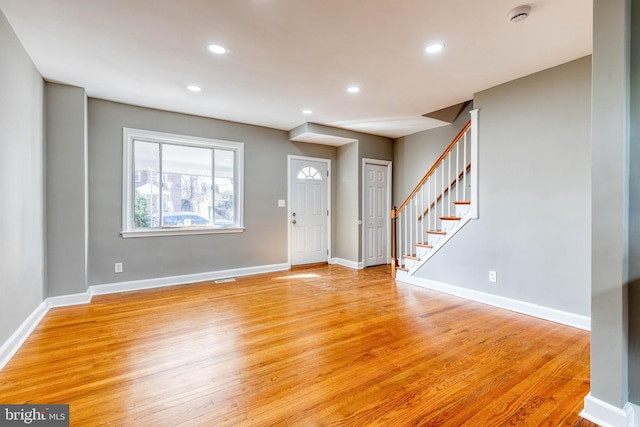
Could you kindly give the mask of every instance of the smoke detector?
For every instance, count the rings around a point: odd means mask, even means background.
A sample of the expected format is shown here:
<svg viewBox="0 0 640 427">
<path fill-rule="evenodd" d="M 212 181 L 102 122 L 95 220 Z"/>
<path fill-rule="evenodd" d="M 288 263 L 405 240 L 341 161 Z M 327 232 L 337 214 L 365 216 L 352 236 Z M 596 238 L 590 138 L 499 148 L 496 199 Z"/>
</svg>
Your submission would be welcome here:
<svg viewBox="0 0 640 427">
<path fill-rule="evenodd" d="M 515 8 L 511 10 L 508 14 L 508 19 L 512 22 L 519 22 L 525 20 L 529 15 L 532 8 L 528 5 L 523 5 Z"/>
</svg>

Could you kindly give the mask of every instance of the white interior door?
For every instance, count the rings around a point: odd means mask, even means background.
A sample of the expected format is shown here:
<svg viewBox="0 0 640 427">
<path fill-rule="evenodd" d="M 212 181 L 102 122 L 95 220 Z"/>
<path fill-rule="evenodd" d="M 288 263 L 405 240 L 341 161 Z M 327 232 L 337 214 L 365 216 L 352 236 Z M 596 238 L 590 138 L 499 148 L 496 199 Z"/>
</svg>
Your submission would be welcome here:
<svg viewBox="0 0 640 427">
<path fill-rule="evenodd" d="M 365 162 L 364 167 L 364 229 L 364 267 L 386 264 L 388 263 L 388 252 L 390 212 L 389 201 L 389 164 L 383 164 L 369 163 Z"/>
<path fill-rule="evenodd" d="M 318 161 L 300 158 L 290 158 L 290 211 L 289 209 L 291 265 L 297 265 L 324 262 L 328 262 L 328 206 L 327 202 L 328 196 L 328 163 L 324 161 Z"/>
</svg>

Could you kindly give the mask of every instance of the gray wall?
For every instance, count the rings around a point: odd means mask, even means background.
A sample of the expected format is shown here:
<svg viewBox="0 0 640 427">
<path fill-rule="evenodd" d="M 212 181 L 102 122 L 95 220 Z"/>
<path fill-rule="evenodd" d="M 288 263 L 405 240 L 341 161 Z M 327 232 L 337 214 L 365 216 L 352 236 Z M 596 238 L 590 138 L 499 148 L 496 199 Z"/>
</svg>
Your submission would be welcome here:
<svg viewBox="0 0 640 427">
<path fill-rule="evenodd" d="M 591 396 L 622 409 L 628 398 L 628 371 L 627 367 L 628 349 L 627 308 L 629 213 L 629 62 L 630 0 L 594 0 L 594 13 L 592 135 L 592 283 L 591 384 Z"/>
<path fill-rule="evenodd" d="M 474 107 L 479 109 L 479 219 L 471 221 L 416 274 L 420 277 L 586 316 L 590 313 L 590 59 L 586 57 L 545 71 L 480 92 L 474 96 Z M 488 270 L 497 270 L 498 284 L 488 283 Z M 466 268 L 451 268 L 460 264 Z"/>
<path fill-rule="evenodd" d="M 0 11 L 0 192 L 5 203 L 0 213 L 0 344 L 6 340 L 43 300 L 44 286 L 44 197 L 43 180 L 44 158 L 43 135 L 43 80 L 3 15 Z"/>
<path fill-rule="evenodd" d="M 335 169 L 336 147 L 289 142 L 287 132 L 249 125 L 143 108 L 89 98 L 88 110 L 89 136 L 89 285 L 181 275 L 237 268 L 287 263 L 287 209 L 277 207 L 277 200 L 287 197 L 287 154 L 331 159 Z M 245 142 L 245 166 L 244 221 L 246 229 L 244 233 L 186 236 L 149 237 L 124 239 L 120 236 L 121 227 L 122 183 L 122 127 L 128 127 L 233 141 Z M 123 262 L 124 272 L 119 274 L 114 273 L 114 262 Z"/>
<path fill-rule="evenodd" d="M 632 4 L 631 32 L 631 121 L 630 145 L 629 210 L 629 343 L 630 348 L 629 359 L 629 369 L 630 401 L 636 404 L 640 404 L 640 166 L 640 114 L 640 1 L 636 0 Z"/>
<path fill-rule="evenodd" d="M 398 167 L 394 169 L 393 184 L 393 191 L 394 195 L 393 202 L 396 207 L 400 206 L 422 178 L 460 131 L 471 118 L 469 112 L 473 108 L 470 104 L 453 123 L 440 127 L 417 133 L 396 139 L 394 145 L 394 161 Z"/>
<path fill-rule="evenodd" d="M 47 245 L 47 296 L 57 296 L 85 292 L 87 288 L 88 216 L 87 174 L 86 165 L 87 148 L 86 135 L 86 98 L 85 89 L 52 83 L 45 83 L 46 133 L 46 192 L 47 196 L 46 211 Z"/>
<path fill-rule="evenodd" d="M 337 205 L 334 210 L 335 214 L 336 222 L 335 246 L 336 250 L 332 255 L 335 257 L 354 262 L 358 262 L 359 240 L 358 209 L 360 204 L 360 200 L 358 196 L 359 185 L 358 164 L 358 146 L 361 142 L 357 141 L 352 143 L 346 144 L 338 147 L 337 152 L 338 156 L 337 161 L 337 178 L 338 182 L 337 195 Z"/>
</svg>

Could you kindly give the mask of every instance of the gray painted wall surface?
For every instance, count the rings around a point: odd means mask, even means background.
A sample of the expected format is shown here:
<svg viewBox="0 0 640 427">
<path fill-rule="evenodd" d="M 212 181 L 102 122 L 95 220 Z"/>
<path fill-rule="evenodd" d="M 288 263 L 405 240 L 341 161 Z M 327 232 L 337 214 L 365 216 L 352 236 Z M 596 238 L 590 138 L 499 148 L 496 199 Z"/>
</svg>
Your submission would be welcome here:
<svg viewBox="0 0 640 427">
<path fill-rule="evenodd" d="M 393 185 L 393 202 L 396 207 L 400 206 L 431 167 L 459 132 L 470 119 L 469 111 L 473 108 L 469 105 L 452 124 L 417 133 L 396 139 L 394 146 L 394 162 L 398 167 L 394 168 Z"/>
<path fill-rule="evenodd" d="M 629 401 L 636 404 L 640 404 L 640 166 L 640 29 L 640 1 L 634 0 L 632 4 L 631 33 L 631 111 L 629 198 L 629 336 L 629 378 L 630 392 Z"/>
<path fill-rule="evenodd" d="M 416 274 L 420 277 L 586 316 L 590 314 L 590 58 L 586 57 L 479 93 L 474 96 L 474 106 L 479 109 L 479 219 L 469 223 Z M 497 270 L 498 284 L 488 283 L 488 270 Z"/>
<path fill-rule="evenodd" d="M 337 193 L 337 206 L 334 210 L 336 213 L 336 232 L 335 236 L 336 246 L 336 250 L 333 254 L 334 257 L 355 262 L 359 261 L 358 254 L 360 244 L 358 238 L 359 234 L 358 213 L 360 202 L 358 195 L 359 176 L 358 173 L 358 145 L 362 143 L 359 141 L 339 146 L 337 150 L 337 166 L 338 170 L 337 175 L 338 184 Z"/>
<path fill-rule="evenodd" d="M 237 268 L 287 263 L 287 233 L 288 221 L 286 208 L 277 207 L 277 199 L 287 199 L 287 154 L 331 159 L 335 169 L 336 147 L 289 142 L 287 132 L 249 125 L 143 108 L 89 98 L 88 108 L 89 138 L 89 285 L 181 275 Z M 188 236 L 153 237 L 123 239 L 120 235 L 121 228 L 122 182 L 122 127 L 129 127 L 240 142 L 245 142 L 245 194 L 244 221 L 246 229 L 244 233 Z M 114 273 L 114 262 L 123 262 L 124 272 L 119 274 Z"/>
<path fill-rule="evenodd" d="M 621 409 L 628 399 L 628 371 L 627 367 L 628 349 L 627 289 L 628 273 L 628 208 L 629 156 L 629 36 L 630 2 L 625 0 L 594 0 L 592 130 L 592 294 L 591 371 L 591 395 Z"/>
<path fill-rule="evenodd" d="M 44 202 L 43 171 L 44 165 L 43 80 L 12 30 L 4 15 L 0 13 L 0 192 L 8 203 L 0 212 L 0 346 L 43 301 L 44 283 Z"/>
<path fill-rule="evenodd" d="M 46 187 L 47 271 L 47 296 L 58 296 L 85 292 L 87 287 L 88 211 L 86 167 L 86 96 L 85 89 L 52 83 L 45 83 L 46 136 Z"/>
</svg>

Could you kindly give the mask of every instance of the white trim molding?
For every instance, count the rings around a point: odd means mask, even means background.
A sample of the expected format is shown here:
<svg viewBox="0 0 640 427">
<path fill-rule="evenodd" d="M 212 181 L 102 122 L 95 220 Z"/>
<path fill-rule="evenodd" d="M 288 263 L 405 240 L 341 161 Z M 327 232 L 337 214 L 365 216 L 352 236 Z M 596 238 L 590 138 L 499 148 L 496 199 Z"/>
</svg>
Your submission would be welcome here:
<svg viewBox="0 0 640 427">
<path fill-rule="evenodd" d="M 46 302 L 42 302 L 38 306 L 5 342 L 0 347 L 0 370 L 2 370 L 20 348 L 47 313 L 49 309 Z"/>
<path fill-rule="evenodd" d="M 90 286 L 89 291 L 90 295 L 100 295 L 156 288 L 179 285 L 185 285 L 200 282 L 216 280 L 226 278 L 246 276 L 272 272 L 283 271 L 290 269 L 290 264 L 274 264 L 262 266 L 223 270 L 185 275 L 154 278 L 150 279 L 137 280 Z"/>
<path fill-rule="evenodd" d="M 81 293 L 51 297 L 47 298 L 45 302 L 47 306 L 47 310 L 51 308 L 62 307 L 68 306 L 86 304 L 91 302 L 91 296 L 89 292 L 84 292 L 86 293 Z"/>
<path fill-rule="evenodd" d="M 584 399 L 584 408 L 579 416 L 597 424 L 602 427 L 640 427 L 640 407 L 629 402 L 622 409 L 601 400 L 593 396 L 590 392 Z"/>
<path fill-rule="evenodd" d="M 90 286 L 87 292 L 46 298 L 0 347 L 0 370 L 2 370 L 20 348 L 47 313 L 52 308 L 91 303 L 92 296 L 163 287 L 177 285 L 186 285 L 198 282 L 209 281 L 225 278 L 246 276 L 279 271 L 285 271 L 291 269 L 288 263 L 223 270 L 194 274 L 132 281 Z"/>
<path fill-rule="evenodd" d="M 240 233 L 244 231 L 244 143 L 239 142 L 183 135 L 124 127 L 122 133 L 123 137 L 122 210 L 122 227 L 121 234 L 123 238 L 221 233 Z M 153 171 L 164 177 L 163 164 L 164 147 L 169 145 L 205 149 L 209 150 L 211 157 L 210 171 L 212 181 L 214 176 L 216 150 L 230 151 L 234 153 L 232 173 L 233 181 L 233 199 L 234 213 L 233 224 L 213 224 L 209 226 L 185 227 L 164 227 L 161 220 L 164 210 L 159 211 L 158 224 L 148 228 L 137 228 L 134 223 L 135 197 L 136 190 L 135 183 L 135 147 L 135 143 L 153 143 L 158 145 L 157 170 Z M 214 186 L 212 186 L 209 193 L 212 204 L 214 197 Z M 215 222 L 212 217 L 207 220 Z M 149 185 L 156 185 L 149 181 Z M 161 185 L 158 181 L 156 186 Z"/>
<path fill-rule="evenodd" d="M 335 264 L 354 269 L 363 269 L 364 267 L 364 263 L 362 262 L 353 261 L 340 258 L 335 257 L 337 258 L 331 258 L 330 260 L 330 264 Z"/>
<path fill-rule="evenodd" d="M 405 283 L 441 292 L 501 308 L 551 321 L 573 327 L 589 331 L 591 327 L 590 317 L 580 315 L 559 310 L 509 298 L 451 285 L 431 280 L 407 275 L 405 272 L 397 271 L 396 281 Z"/>
<path fill-rule="evenodd" d="M 629 402 L 624 407 L 625 412 L 627 415 L 627 419 L 628 427 L 640 427 L 640 406 Z"/>
</svg>

